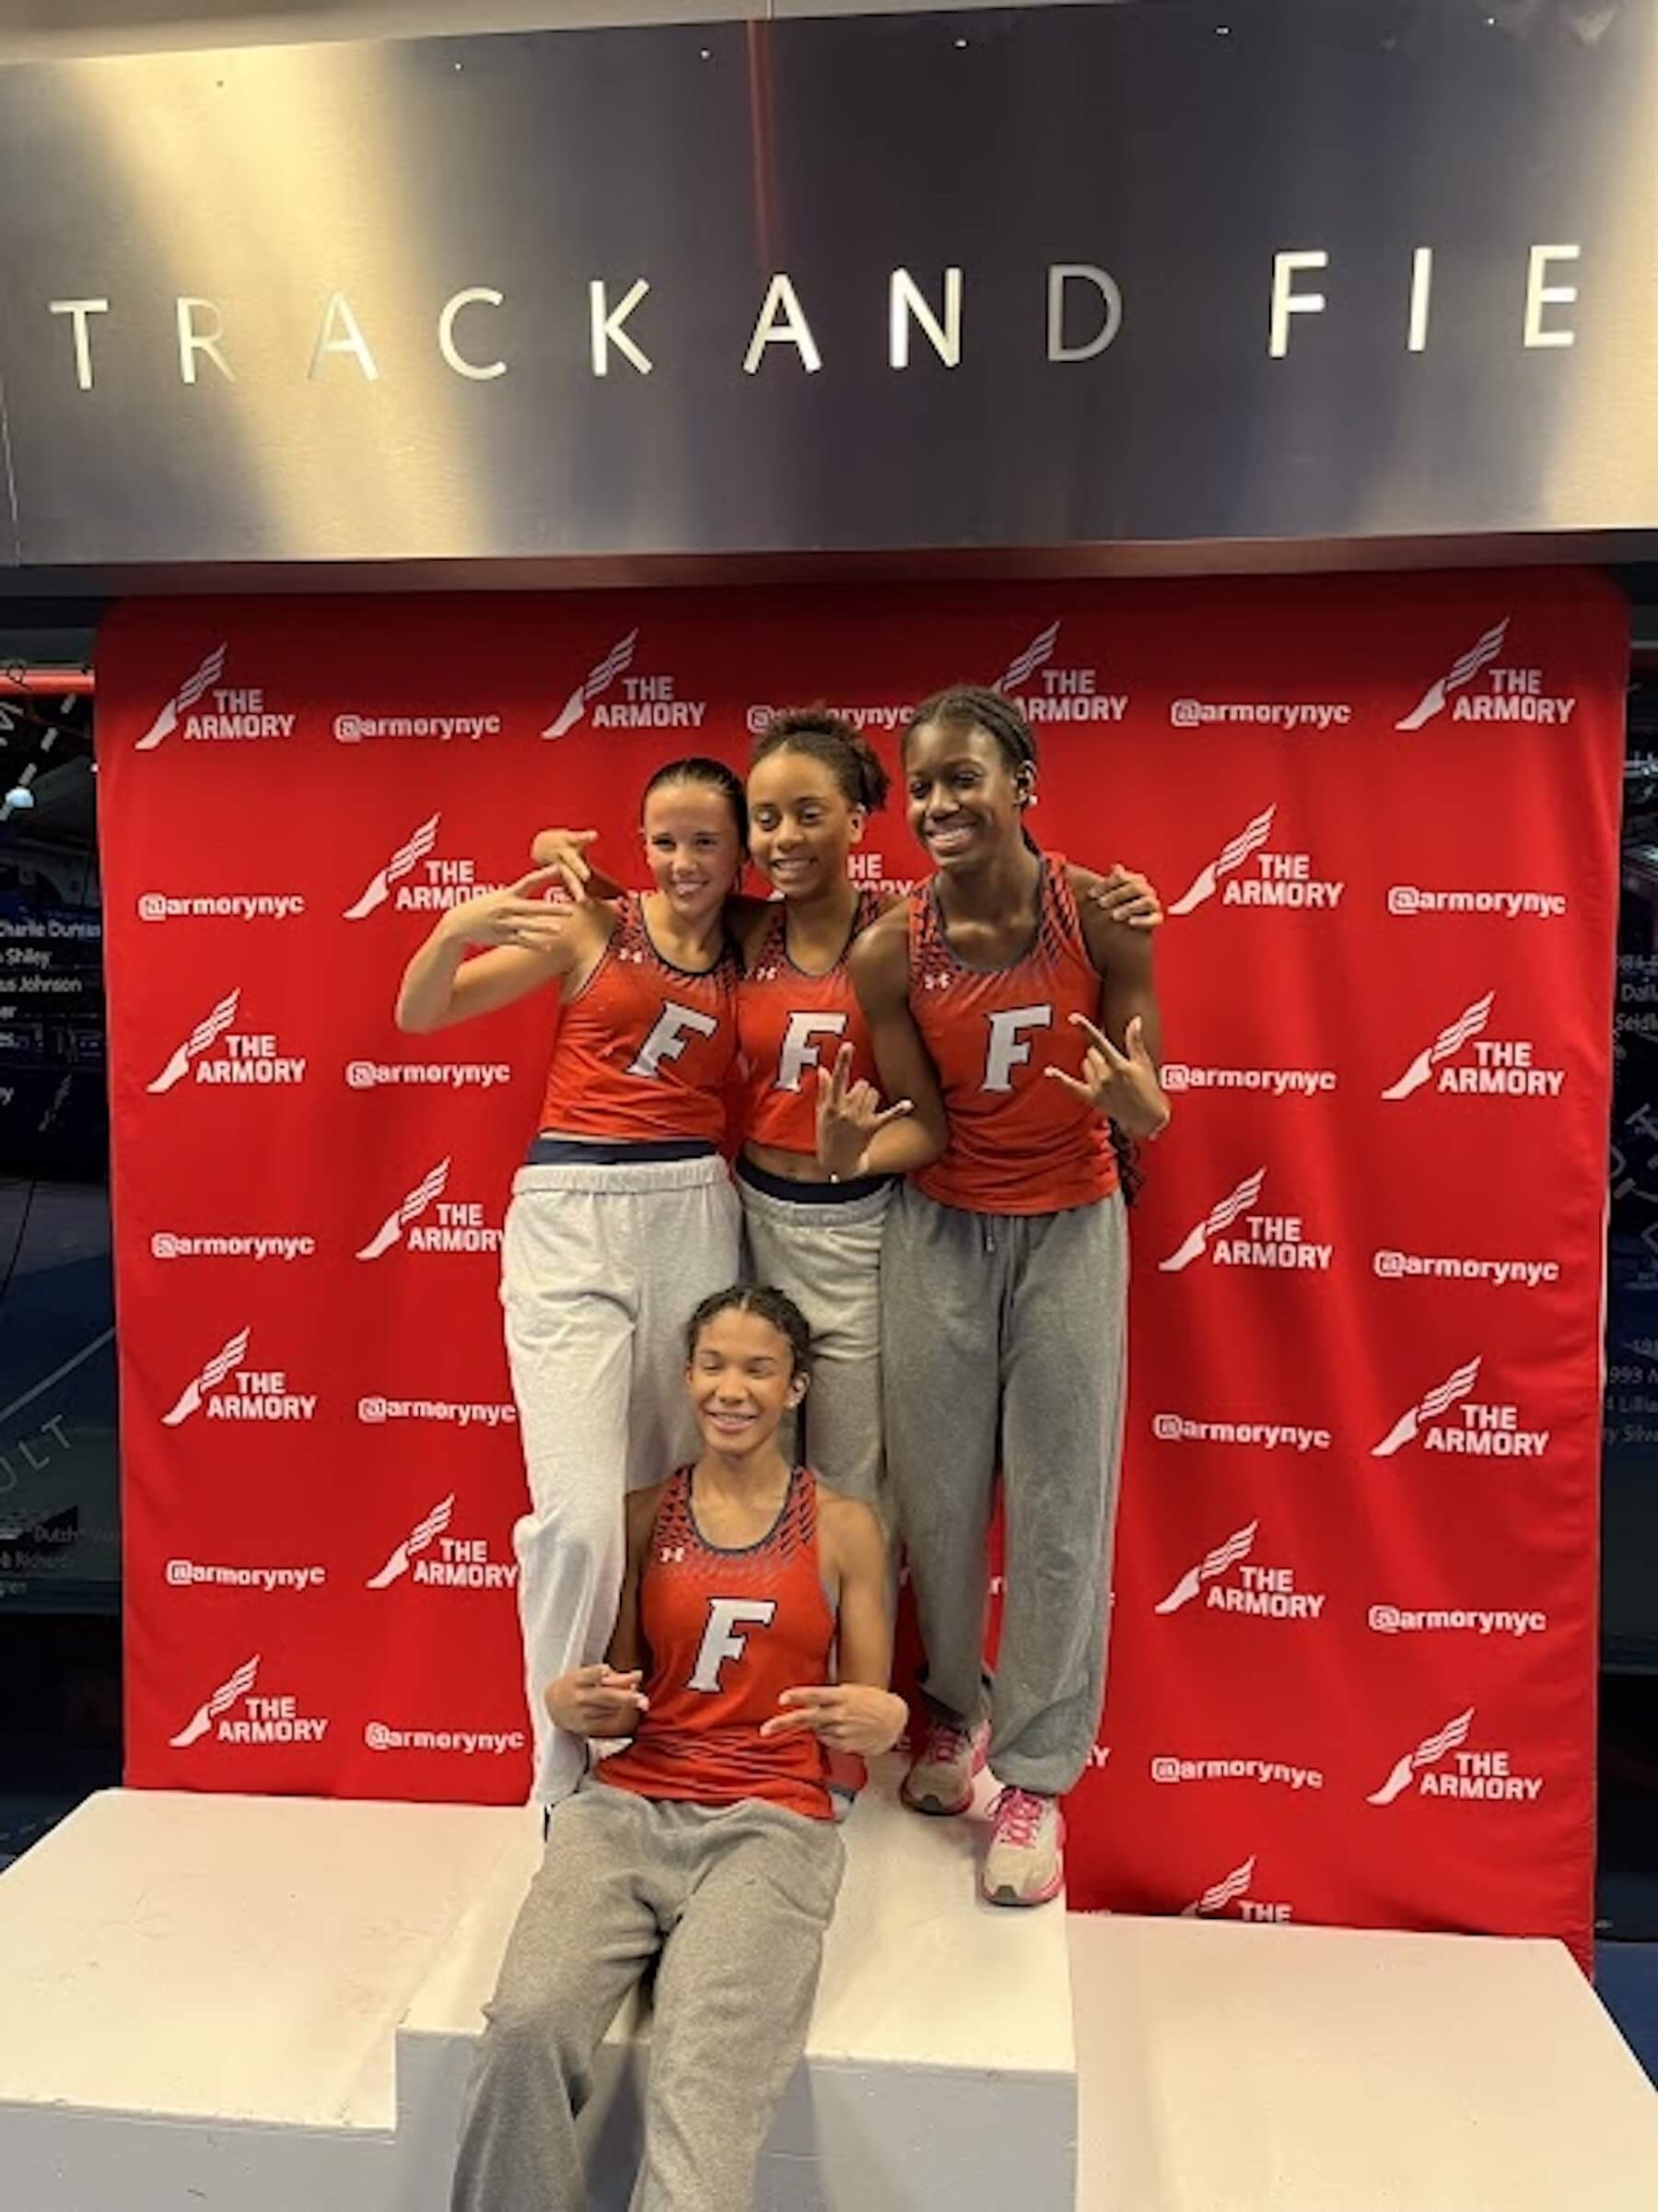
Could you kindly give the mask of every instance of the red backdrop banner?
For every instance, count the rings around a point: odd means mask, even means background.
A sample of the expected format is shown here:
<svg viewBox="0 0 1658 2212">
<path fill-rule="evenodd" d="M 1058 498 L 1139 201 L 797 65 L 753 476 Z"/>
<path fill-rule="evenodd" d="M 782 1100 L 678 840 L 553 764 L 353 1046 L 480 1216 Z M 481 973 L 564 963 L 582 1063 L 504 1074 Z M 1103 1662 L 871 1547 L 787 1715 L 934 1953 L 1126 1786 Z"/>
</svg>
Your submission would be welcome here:
<svg viewBox="0 0 1658 2212">
<path fill-rule="evenodd" d="M 509 1532 L 524 1492 L 495 1289 L 509 1174 L 532 1130 L 556 1011 L 549 998 L 426 1039 L 401 1037 L 391 1013 L 401 966 L 441 907 L 520 874 L 537 825 L 593 825 L 635 881 L 639 789 L 665 757 L 707 750 L 739 764 L 769 707 L 823 698 L 855 716 L 892 756 L 905 705 L 952 677 L 999 680 L 1025 701 L 1043 751 L 1035 834 L 1078 860 L 1145 866 L 1172 908 L 1159 955 L 1175 1127 L 1153 1151 L 1134 1226 L 1133 1362 L 1108 1703 L 1093 1765 L 1069 1807 L 1074 1905 L 1588 1937 L 1590 1888 L 1601 1275 L 1625 637 L 1621 602 L 1594 578 L 1530 574 L 1276 582 L 141 604 L 118 609 L 100 638 L 99 740 L 110 967 L 125 1508 L 128 1777 L 136 1785 L 511 1801 L 528 1786 Z M 871 879 L 907 887 L 920 865 L 900 813 L 879 822 L 861 859 Z"/>
</svg>

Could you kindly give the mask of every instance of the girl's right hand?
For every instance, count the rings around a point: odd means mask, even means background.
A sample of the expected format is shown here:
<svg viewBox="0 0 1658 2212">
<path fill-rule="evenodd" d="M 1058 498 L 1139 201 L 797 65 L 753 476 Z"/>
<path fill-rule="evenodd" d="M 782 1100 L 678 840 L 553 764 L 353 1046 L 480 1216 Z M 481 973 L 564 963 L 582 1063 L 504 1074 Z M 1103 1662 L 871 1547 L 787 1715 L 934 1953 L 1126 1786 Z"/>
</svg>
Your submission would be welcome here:
<svg viewBox="0 0 1658 2212">
<path fill-rule="evenodd" d="M 540 831 L 532 840 L 531 855 L 538 868 L 552 868 L 559 872 L 570 898 L 579 904 L 589 896 L 592 870 L 586 857 L 586 849 L 597 840 L 599 834 L 596 829 L 575 830 L 555 827 Z"/>
<path fill-rule="evenodd" d="M 599 1739 L 631 1737 L 636 1733 L 640 1715 L 648 1709 L 648 1701 L 640 1690 L 641 1671 L 616 1672 L 601 1662 L 581 1668 L 555 1679 L 543 1692 L 546 1709 L 555 1725 L 571 1734 Z"/>
<path fill-rule="evenodd" d="M 550 952 L 558 944 L 567 923 L 567 908 L 549 904 L 543 895 L 554 883 L 566 884 L 563 864 L 554 864 L 535 869 L 507 888 L 482 895 L 450 910 L 442 928 L 451 942 L 484 947 L 515 946 L 536 952 Z"/>
</svg>

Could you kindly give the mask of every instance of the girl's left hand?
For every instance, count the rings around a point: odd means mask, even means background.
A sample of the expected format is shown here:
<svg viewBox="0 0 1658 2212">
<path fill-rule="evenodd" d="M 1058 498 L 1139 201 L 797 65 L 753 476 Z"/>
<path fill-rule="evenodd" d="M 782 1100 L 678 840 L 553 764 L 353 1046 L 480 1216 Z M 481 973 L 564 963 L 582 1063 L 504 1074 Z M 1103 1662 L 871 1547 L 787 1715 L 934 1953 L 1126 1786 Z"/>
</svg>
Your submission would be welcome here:
<svg viewBox="0 0 1658 2212">
<path fill-rule="evenodd" d="M 1129 1136 L 1155 1136 L 1167 1125 L 1172 1113 L 1143 1037 L 1143 1023 L 1138 1014 L 1130 1021 L 1126 1034 L 1127 1054 L 1119 1052 L 1103 1032 L 1079 1012 L 1069 1018 L 1091 1042 L 1085 1054 L 1080 1080 L 1052 1065 L 1044 1072 L 1116 1124 Z"/>
<path fill-rule="evenodd" d="M 788 1710 L 764 1722 L 759 1732 L 764 1738 L 811 1732 L 824 1745 L 865 1756 L 876 1756 L 893 1747 L 907 1722 L 907 1708 L 904 1700 L 893 1692 L 859 1683 L 803 1688 L 784 1691 L 778 1703 Z"/>
<path fill-rule="evenodd" d="M 1143 932 L 1160 928 L 1165 918 L 1161 899 L 1150 881 L 1139 872 L 1127 869 L 1115 863 L 1089 895 L 1091 901 L 1108 919 Z"/>
<path fill-rule="evenodd" d="M 874 1135 L 887 1124 L 912 1112 L 911 1103 L 905 1099 L 882 1110 L 879 1094 L 868 1082 L 850 1080 L 854 1053 L 851 1044 L 842 1044 L 829 1071 L 817 1070 L 816 1126 L 819 1164 L 832 1179 L 850 1180 L 862 1174 L 864 1154 Z"/>
</svg>

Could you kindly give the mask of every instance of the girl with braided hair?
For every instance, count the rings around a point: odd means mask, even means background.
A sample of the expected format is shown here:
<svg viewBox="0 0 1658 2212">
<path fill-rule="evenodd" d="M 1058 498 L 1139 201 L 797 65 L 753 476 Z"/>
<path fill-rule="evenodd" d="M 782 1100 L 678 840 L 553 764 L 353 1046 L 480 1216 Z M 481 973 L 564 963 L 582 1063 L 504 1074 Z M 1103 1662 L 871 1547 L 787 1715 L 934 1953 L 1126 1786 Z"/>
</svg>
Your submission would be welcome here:
<svg viewBox="0 0 1658 2212">
<path fill-rule="evenodd" d="M 743 1142 L 735 1170 L 752 1277 L 779 1286 L 802 1308 L 813 1332 L 816 1376 L 803 1420 L 811 1459 L 830 1482 L 884 1513 L 880 1306 L 882 1230 L 897 1176 L 922 1156 L 902 1106 L 881 1108 L 867 1025 L 848 976 L 855 947 L 891 902 L 851 878 L 850 856 L 886 802 L 890 778 L 871 745 L 847 720 L 820 705 L 776 714 L 755 738 L 746 787 L 752 859 L 775 893 L 770 900 L 733 895 L 726 911 L 743 959 L 736 1002 L 743 1093 Z M 588 853 L 596 833 L 552 829 L 534 839 L 534 859 L 560 867 L 576 898 L 614 893 Z M 1100 910 L 1125 930 L 1155 928 L 1162 911 L 1146 880 L 1120 869 L 1090 882 Z M 829 1178 L 818 1158 L 819 1089 L 864 1133 L 858 1172 Z"/>
<path fill-rule="evenodd" d="M 780 1447 L 779 1424 L 811 1382 L 811 1339 L 799 1308 L 774 1288 L 730 1286 L 702 1300 L 685 1329 L 683 1392 L 701 1439 L 698 1455 L 627 1504 L 626 1569 L 613 1633 L 602 1662 L 569 1668 L 545 1689 L 560 1727 L 580 1738 L 630 1740 L 595 1766 L 551 1820 L 546 1851 L 508 1942 L 466 2099 L 450 2212 L 574 2212 L 590 2202 L 575 2124 L 592 2089 L 594 2054 L 624 1996 L 654 1966 L 649 2077 L 633 2212 L 741 2212 L 753 2204 L 758 2153 L 808 2037 L 824 1936 L 840 1884 L 844 1852 L 834 1817 L 830 1757 L 877 1755 L 896 1740 L 906 1709 L 888 1687 L 891 1650 L 882 1533 L 868 1506 L 839 1495 Z"/>
<path fill-rule="evenodd" d="M 1037 848 L 1022 826 L 1036 784 L 1036 743 L 1016 704 L 997 691 L 956 685 L 917 708 L 901 742 L 909 821 L 937 872 L 922 890 L 863 933 L 849 964 L 884 1091 L 910 1111 L 884 1126 L 859 1097 L 824 1103 L 820 1153 L 832 1175 L 866 1175 L 873 1159 L 913 1170 L 888 1208 L 882 1261 L 886 1446 L 894 1504 L 918 1605 L 930 1721 L 903 1788 L 913 1809 L 943 1816 L 965 1810 L 986 1756 L 1001 1786 L 980 1882 L 987 1902 L 1022 1906 L 1047 1902 L 1062 1888 L 1062 1823 L 1057 1802 L 1083 1772 L 1103 1704 L 1106 1611 L 1122 1416 L 1127 1247 L 1113 1124 L 1131 1138 L 1155 1136 L 1170 1118 L 1156 1071 L 1160 1039 L 1150 939 L 1099 899 L 1100 878 Z M 994 1683 L 984 1671 L 987 1533 L 999 1461 L 1006 1540 L 1003 1627 Z"/>
</svg>

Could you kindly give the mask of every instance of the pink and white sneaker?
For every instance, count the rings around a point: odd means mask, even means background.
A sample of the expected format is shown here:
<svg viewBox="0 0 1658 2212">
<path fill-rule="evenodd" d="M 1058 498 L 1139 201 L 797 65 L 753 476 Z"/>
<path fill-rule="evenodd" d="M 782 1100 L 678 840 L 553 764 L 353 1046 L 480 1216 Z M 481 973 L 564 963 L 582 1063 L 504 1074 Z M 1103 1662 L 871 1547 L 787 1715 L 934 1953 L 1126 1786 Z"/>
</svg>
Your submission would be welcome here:
<svg viewBox="0 0 1658 2212">
<path fill-rule="evenodd" d="M 1057 1898 L 1063 1887 L 1064 1818 L 1055 1798 L 1009 1785 L 1000 1791 L 991 1808 L 992 1831 L 980 1876 L 980 1892 L 986 1902 L 997 1905 L 1036 1906 Z"/>
<path fill-rule="evenodd" d="M 912 1761 L 900 1790 L 904 1804 L 922 1814 L 940 1817 L 957 1815 L 966 1810 L 972 1802 L 974 1779 L 986 1764 L 989 1725 L 984 1721 L 968 1729 L 937 1715 L 930 1720 L 921 1747 Z"/>
</svg>

